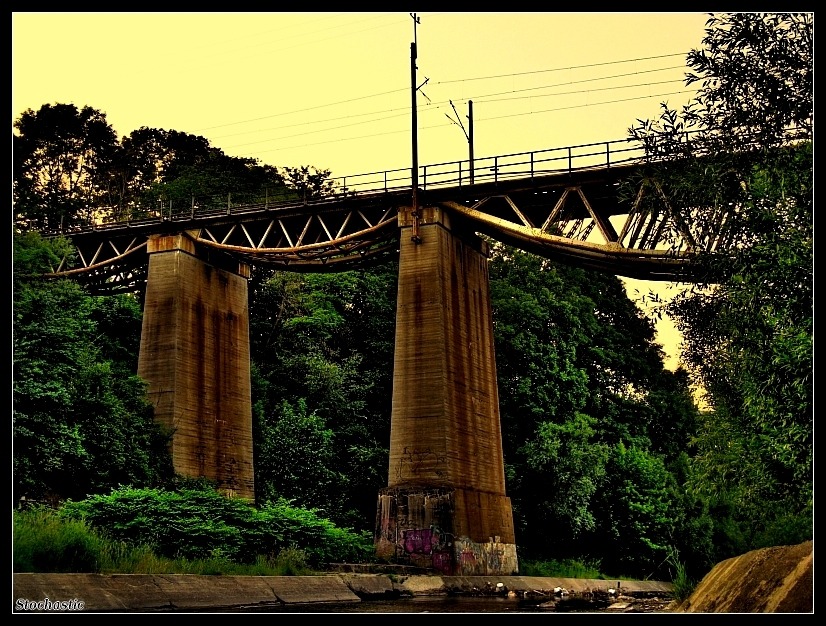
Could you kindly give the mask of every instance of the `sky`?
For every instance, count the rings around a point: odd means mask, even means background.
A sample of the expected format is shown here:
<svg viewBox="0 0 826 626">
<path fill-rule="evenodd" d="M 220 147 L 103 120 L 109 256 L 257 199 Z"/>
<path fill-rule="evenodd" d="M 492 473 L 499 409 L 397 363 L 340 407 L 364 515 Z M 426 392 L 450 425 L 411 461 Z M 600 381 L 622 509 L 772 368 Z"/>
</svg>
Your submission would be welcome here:
<svg viewBox="0 0 826 626">
<path fill-rule="evenodd" d="M 330 170 L 333 177 L 412 167 L 414 148 L 412 104 L 414 78 L 416 87 L 416 156 L 420 166 L 468 159 L 471 101 L 475 158 L 623 139 L 638 120 L 655 119 L 663 102 L 678 110 L 694 96 L 693 88 L 685 87 L 686 53 L 701 46 L 708 14 L 700 12 L 399 12 L 12 12 L 12 124 L 24 111 L 59 102 L 100 110 L 120 138 L 144 126 L 203 136 L 229 156 L 248 157 L 279 168 L 305 166 Z M 668 367 L 676 366 L 679 334 L 668 319 L 658 324 L 658 339 L 668 351 Z M 666 297 L 676 292 L 661 284 L 626 280 L 631 298 L 654 288 Z M 411 64 L 413 42 L 416 50 L 415 71 Z"/>
</svg>

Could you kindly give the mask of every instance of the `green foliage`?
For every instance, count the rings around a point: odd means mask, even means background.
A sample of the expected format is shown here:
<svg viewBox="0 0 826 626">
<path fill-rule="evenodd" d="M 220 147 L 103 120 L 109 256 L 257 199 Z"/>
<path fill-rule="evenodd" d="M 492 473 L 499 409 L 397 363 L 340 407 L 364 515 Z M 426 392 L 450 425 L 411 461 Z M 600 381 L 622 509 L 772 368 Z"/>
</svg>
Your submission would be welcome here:
<svg viewBox="0 0 826 626">
<path fill-rule="evenodd" d="M 98 531 L 82 520 L 74 519 L 47 507 L 35 507 L 13 512 L 13 571 L 39 573 L 172 574 L 274 576 L 309 575 L 316 573 L 307 563 L 307 556 L 304 550 L 290 547 L 281 549 L 275 555 L 258 555 L 253 564 L 238 563 L 218 555 L 203 559 L 168 558 L 155 554 L 150 547 L 111 539 L 105 531 Z"/>
<path fill-rule="evenodd" d="M 518 539 L 529 559 L 598 559 L 613 570 L 646 577 L 658 569 L 675 529 L 690 528 L 694 515 L 703 515 L 702 508 L 680 515 L 683 493 L 670 466 L 678 470 L 687 444 L 695 433 L 698 412 L 692 400 L 686 373 L 664 371 L 661 350 L 654 341 L 654 326 L 628 298 L 619 279 L 563 266 L 496 244 L 490 268 L 503 440 L 508 492 L 512 500 Z M 692 539 L 704 546 L 699 524 Z"/>
<path fill-rule="evenodd" d="M 13 512 L 13 572 L 100 572 L 100 555 L 104 541 L 98 536 L 90 532 L 86 524 L 81 520 L 60 520 L 51 510 L 44 507 L 37 507 L 27 510 Z"/>
<path fill-rule="evenodd" d="M 536 439 L 528 442 L 519 452 L 524 464 L 517 483 L 525 482 L 525 499 L 531 500 L 522 504 L 523 509 L 534 511 L 533 524 L 539 523 L 545 538 L 532 536 L 535 547 L 544 546 L 549 551 L 563 538 L 568 539 L 580 537 L 585 533 L 594 529 L 596 522 L 592 508 L 593 497 L 602 489 L 606 481 L 607 446 L 593 441 L 593 419 L 583 414 L 577 414 L 563 425 L 549 421 L 539 424 Z M 547 487 L 538 494 L 534 488 L 532 496 L 530 485 L 536 485 L 539 480 Z"/>
<path fill-rule="evenodd" d="M 234 563 L 255 564 L 261 555 L 276 557 L 283 549 L 303 550 L 307 563 L 315 568 L 334 561 L 363 562 L 373 550 L 371 537 L 338 527 L 311 510 L 295 508 L 284 499 L 257 508 L 242 500 L 227 498 L 211 488 L 192 484 L 176 491 L 122 488 L 105 495 L 92 496 L 82 501 L 67 501 L 60 510 L 60 516 L 66 519 L 82 520 L 111 539 L 133 546 L 148 546 L 156 554 L 164 558 L 194 560 L 223 559 Z M 294 554 L 290 558 L 297 568 L 301 564 Z"/>
<path fill-rule="evenodd" d="M 638 578 L 663 578 L 662 564 L 666 561 L 670 541 L 674 535 L 680 515 L 678 502 L 675 497 L 677 486 L 674 477 L 667 469 L 662 459 L 636 447 L 627 448 L 621 443 L 612 449 L 607 471 L 610 479 L 606 490 L 601 493 L 596 508 L 601 523 L 589 539 L 593 557 L 599 555 L 605 568 L 612 571 L 621 571 Z"/>
<path fill-rule="evenodd" d="M 658 178 L 672 208 L 692 223 L 699 240 L 722 241 L 721 250 L 699 250 L 698 262 L 708 269 L 707 281 L 673 301 L 668 310 L 685 337 L 683 360 L 700 386 L 706 389 L 712 410 L 700 420 L 687 483 L 694 498 L 705 503 L 714 520 L 718 560 L 761 546 L 769 535 L 776 541 L 785 535 L 799 542 L 813 496 L 813 14 L 723 13 L 709 17 L 703 48 L 689 53 L 687 84 L 701 83 L 697 100 L 679 113 L 664 106 L 660 119 L 631 129 L 632 135 L 643 140 L 657 160 L 645 175 Z M 733 218 L 721 225 L 719 215 L 731 213 Z"/>
<path fill-rule="evenodd" d="M 109 296 L 99 296 L 92 298 L 89 316 L 95 325 L 97 345 L 100 349 L 99 359 L 111 362 L 112 369 L 127 377 L 134 375 L 137 370 L 137 366 L 142 328 L 142 303 L 132 294 L 120 294 Z"/>
<path fill-rule="evenodd" d="M 15 290 L 20 289 L 26 281 L 53 272 L 58 266 L 61 258 L 66 257 L 72 259 L 75 254 L 74 249 L 69 240 L 61 237 L 46 240 L 37 231 L 27 231 L 20 233 L 15 233 L 13 237 L 13 273 Z"/>
<path fill-rule="evenodd" d="M 47 281 L 21 280 L 15 285 L 13 327 L 13 443 L 14 493 L 16 499 L 77 498 L 122 484 L 157 484 L 172 477 L 171 462 L 166 448 L 167 436 L 154 421 L 152 409 L 145 396 L 145 385 L 133 372 L 135 339 L 117 337 L 115 329 L 125 327 L 124 321 L 128 316 L 134 328 L 139 328 L 137 306 L 128 298 L 116 297 L 117 306 L 110 307 L 84 293 L 77 284 L 66 280 Z M 29 235 L 15 236 L 16 251 L 21 253 L 14 261 L 22 266 L 49 255 L 50 243 Z M 112 315 L 110 333 L 98 332 L 100 323 L 104 328 L 107 308 Z"/>
<path fill-rule="evenodd" d="M 251 347 L 253 366 L 254 430 L 256 490 L 260 502 L 280 496 L 292 500 L 299 506 L 318 508 L 338 524 L 373 531 L 376 492 L 386 484 L 386 475 L 392 391 L 396 266 L 392 265 L 358 272 L 303 275 L 286 272 L 255 272 L 251 281 Z"/>
<path fill-rule="evenodd" d="M 306 400 L 299 399 L 295 408 L 284 399 L 279 412 L 267 419 L 262 419 L 256 464 L 260 466 L 256 474 L 260 481 L 256 491 L 260 502 L 284 497 L 304 507 L 311 508 L 323 507 L 345 478 L 333 470 L 335 459 L 335 451 L 333 445 L 334 434 L 317 414 L 307 415 Z"/>
</svg>

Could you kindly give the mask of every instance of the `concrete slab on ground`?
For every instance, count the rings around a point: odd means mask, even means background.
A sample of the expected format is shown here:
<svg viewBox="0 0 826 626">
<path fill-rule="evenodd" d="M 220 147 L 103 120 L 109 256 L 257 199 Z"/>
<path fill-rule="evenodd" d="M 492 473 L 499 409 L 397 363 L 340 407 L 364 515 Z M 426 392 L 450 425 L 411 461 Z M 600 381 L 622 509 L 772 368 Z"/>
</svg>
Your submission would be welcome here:
<svg viewBox="0 0 826 626">
<path fill-rule="evenodd" d="M 285 604 L 302 603 L 347 602 L 357 602 L 361 600 L 350 588 L 340 575 L 323 575 L 319 576 L 270 576 L 264 577 L 273 590 L 278 599 Z"/>
<path fill-rule="evenodd" d="M 610 581 L 562 578 L 546 578 L 513 576 L 467 577 L 379 574 L 330 574 L 311 576 L 227 576 L 120 574 L 42 574 L 14 573 L 13 606 L 20 599 L 35 603 L 48 598 L 51 602 L 78 600 L 83 601 L 83 610 L 94 612 L 127 612 L 178 611 L 297 604 L 358 602 L 363 598 L 374 599 L 381 596 L 433 596 L 453 594 L 479 595 L 491 593 L 501 581 L 509 590 L 519 592 L 540 592 L 550 596 L 558 585 L 572 592 L 606 590 L 615 583 Z M 622 591 L 628 594 L 653 590 L 671 591 L 671 584 L 648 581 L 622 581 Z M 55 612 L 46 610 L 29 610 L 25 612 Z M 16 612 L 24 612 L 18 608 L 12 608 Z"/>
</svg>

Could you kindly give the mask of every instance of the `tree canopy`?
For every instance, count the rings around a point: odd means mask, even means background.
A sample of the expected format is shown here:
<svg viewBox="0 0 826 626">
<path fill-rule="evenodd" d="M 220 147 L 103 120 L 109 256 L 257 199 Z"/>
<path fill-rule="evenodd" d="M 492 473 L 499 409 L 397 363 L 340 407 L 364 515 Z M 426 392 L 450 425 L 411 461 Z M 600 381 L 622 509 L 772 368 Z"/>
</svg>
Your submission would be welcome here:
<svg viewBox="0 0 826 626">
<path fill-rule="evenodd" d="M 648 145 L 654 158 L 646 175 L 658 176 L 673 209 L 692 219 L 699 230 L 711 231 L 729 243 L 720 251 L 699 250 L 699 260 L 709 268 L 709 283 L 697 285 L 668 306 L 685 338 L 683 360 L 706 391 L 713 411 L 705 415 L 696 441 L 697 451 L 689 481 L 694 491 L 729 516 L 741 549 L 769 545 L 785 532 L 794 543 L 811 521 L 813 486 L 813 14 L 726 13 L 710 15 L 702 47 L 688 55 L 687 85 L 700 83 L 698 97 L 680 112 L 664 107 L 659 120 L 641 122 L 629 131 Z M 722 212 L 731 218 L 721 224 Z"/>
</svg>

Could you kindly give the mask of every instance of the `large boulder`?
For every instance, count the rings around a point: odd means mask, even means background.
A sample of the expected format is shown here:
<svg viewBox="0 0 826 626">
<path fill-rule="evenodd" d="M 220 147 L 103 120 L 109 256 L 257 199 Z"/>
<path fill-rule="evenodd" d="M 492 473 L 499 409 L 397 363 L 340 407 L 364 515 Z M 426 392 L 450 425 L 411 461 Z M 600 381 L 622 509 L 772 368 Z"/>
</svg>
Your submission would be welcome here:
<svg viewBox="0 0 826 626">
<path fill-rule="evenodd" d="M 720 562 L 705 576 L 692 593 L 674 612 L 723 613 L 813 613 L 813 540 L 796 545 L 771 547 L 752 551 Z"/>
</svg>

